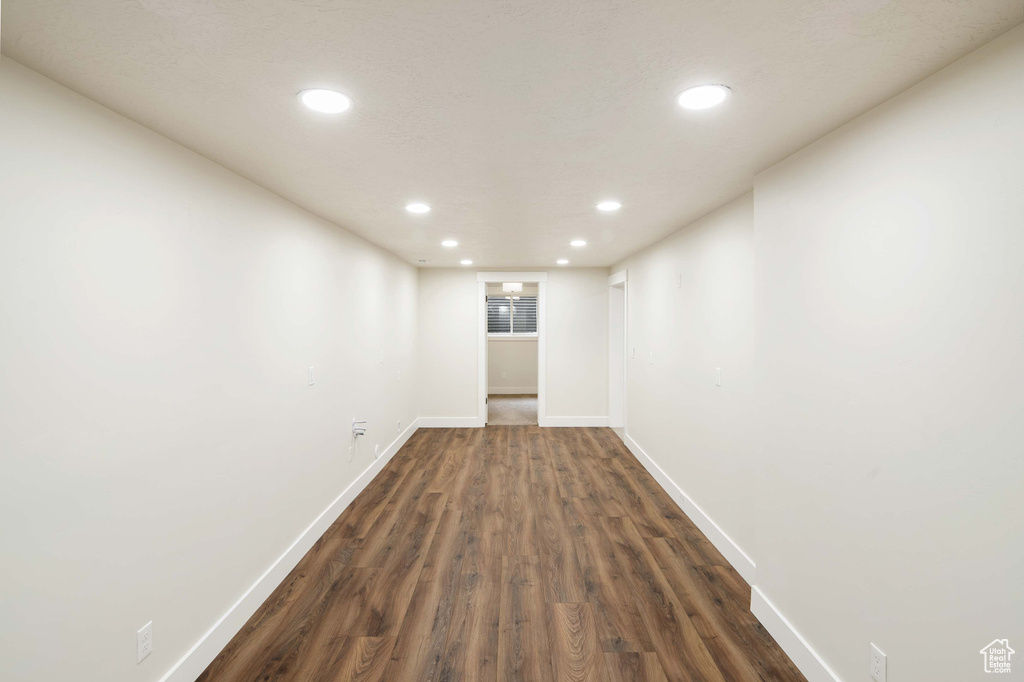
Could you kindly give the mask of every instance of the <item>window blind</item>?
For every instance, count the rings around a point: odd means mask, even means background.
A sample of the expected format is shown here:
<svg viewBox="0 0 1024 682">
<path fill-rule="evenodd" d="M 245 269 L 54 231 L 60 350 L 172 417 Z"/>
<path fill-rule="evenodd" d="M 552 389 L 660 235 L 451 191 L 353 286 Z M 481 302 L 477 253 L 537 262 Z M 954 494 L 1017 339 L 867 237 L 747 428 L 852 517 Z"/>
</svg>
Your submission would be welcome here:
<svg viewBox="0 0 1024 682">
<path fill-rule="evenodd" d="M 508 298 L 496 296 L 487 296 L 488 328 L 488 333 L 511 333 L 511 302 Z"/>
<path fill-rule="evenodd" d="M 500 296 L 487 296 L 487 312 L 488 334 L 537 334 L 537 296 L 519 296 L 515 298 Z"/>
<path fill-rule="evenodd" d="M 513 316 L 512 325 L 513 333 L 526 333 L 533 334 L 537 333 L 537 296 L 521 296 L 516 300 L 512 301 Z"/>
</svg>

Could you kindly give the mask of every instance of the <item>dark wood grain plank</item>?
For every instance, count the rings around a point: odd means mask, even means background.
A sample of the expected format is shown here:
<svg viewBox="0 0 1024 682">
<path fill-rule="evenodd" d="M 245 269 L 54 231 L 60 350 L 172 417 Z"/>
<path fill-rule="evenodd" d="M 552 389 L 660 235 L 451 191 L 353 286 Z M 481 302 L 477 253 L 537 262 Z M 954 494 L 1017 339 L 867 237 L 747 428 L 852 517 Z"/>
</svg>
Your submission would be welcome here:
<svg viewBox="0 0 1024 682">
<path fill-rule="evenodd" d="M 538 552 L 536 537 L 536 511 L 530 485 L 528 440 L 537 438 L 537 434 L 531 431 L 532 427 L 496 427 L 508 430 L 509 437 L 503 473 L 505 481 L 501 506 L 505 537 L 505 554 L 509 556 L 537 556 Z"/>
<path fill-rule="evenodd" d="M 501 595 L 500 576 L 500 557 L 496 577 L 492 572 L 464 572 L 458 590 L 450 624 L 442 668 L 439 679 L 443 682 L 493 682 L 497 681 L 498 667 Z"/>
<path fill-rule="evenodd" d="M 639 653 L 633 652 L 623 653 L 606 653 L 605 657 L 609 672 L 609 682 L 668 682 L 656 653 L 646 652 Z"/>
<path fill-rule="evenodd" d="M 583 575 L 562 506 L 563 500 L 559 495 L 555 482 L 546 439 L 538 439 L 533 445 L 538 449 L 530 461 L 530 475 L 532 500 L 537 509 L 535 517 L 538 554 L 543 574 L 547 601 L 551 603 L 562 602 L 581 602 L 586 600 Z"/>
<path fill-rule="evenodd" d="M 643 620 L 661 661 L 666 676 L 670 682 L 697 680 L 709 682 L 724 682 L 720 671 L 646 546 L 639 532 L 628 517 L 606 519 L 605 527 L 630 581 Z"/>
<path fill-rule="evenodd" d="M 498 647 L 498 679 L 510 682 L 530 682 L 553 679 L 547 622 L 549 613 L 544 597 L 544 589 L 537 557 L 516 555 L 504 557 L 502 571 Z"/>
<path fill-rule="evenodd" d="M 385 679 L 404 679 L 432 682 L 438 678 L 445 649 L 448 629 L 457 597 L 467 533 L 460 511 L 446 510 L 443 514 L 420 575 L 420 579 L 407 610 L 386 670 Z"/>
<path fill-rule="evenodd" d="M 596 631 L 596 621 L 591 603 L 556 603 L 551 605 L 550 625 L 552 638 L 553 670 L 556 679 L 562 682 L 608 682 L 609 678 L 606 664 Z"/>
</svg>

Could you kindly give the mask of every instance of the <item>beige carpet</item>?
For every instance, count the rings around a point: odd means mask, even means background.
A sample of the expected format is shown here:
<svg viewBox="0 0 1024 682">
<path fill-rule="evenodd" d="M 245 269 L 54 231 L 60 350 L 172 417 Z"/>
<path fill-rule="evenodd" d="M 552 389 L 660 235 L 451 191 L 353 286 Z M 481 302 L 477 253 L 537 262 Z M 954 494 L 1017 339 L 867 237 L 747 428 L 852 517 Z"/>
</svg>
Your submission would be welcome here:
<svg viewBox="0 0 1024 682">
<path fill-rule="evenodd" d="M 538 424 L 537 415 L 537 395 L 488 395 L 488 417 L 487 424 L 492 425 L 534 425 Z"/>
</svg>

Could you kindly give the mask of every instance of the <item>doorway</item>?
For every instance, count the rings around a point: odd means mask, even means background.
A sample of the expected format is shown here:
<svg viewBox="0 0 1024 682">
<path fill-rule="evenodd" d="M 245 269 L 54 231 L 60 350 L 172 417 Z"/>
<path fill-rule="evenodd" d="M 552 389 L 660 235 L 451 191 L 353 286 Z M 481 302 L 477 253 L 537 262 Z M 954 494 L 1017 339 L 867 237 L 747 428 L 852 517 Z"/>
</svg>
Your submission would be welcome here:
<svg viewBox="0 0 1024 682">
<path fill-rule="evenodd" d="M 479 420 L 482 425 L 544 425 L 545 351 L 544 318 L 547 272 L 494 272 L 478 273 L 479 315 Z"/>
<path fill-rule="evenodd" d="M 615 273 L 609 277 L 609 339 L 608 350 L 609 364 L 608 375 L 609 397 L 608 401 L 609 411 L 609 424 L 620 437 L 624 438 L 626 422 L 627 298 L 628 277 L 626 270 Z"/>
</svg>

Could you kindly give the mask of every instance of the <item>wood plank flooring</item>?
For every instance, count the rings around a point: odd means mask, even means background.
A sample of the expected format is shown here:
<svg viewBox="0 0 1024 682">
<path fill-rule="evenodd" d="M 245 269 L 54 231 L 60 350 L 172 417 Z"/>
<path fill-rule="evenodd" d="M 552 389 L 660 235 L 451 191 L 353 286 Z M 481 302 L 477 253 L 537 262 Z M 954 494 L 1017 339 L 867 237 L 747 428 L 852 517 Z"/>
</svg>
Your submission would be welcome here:
<svg viewBox="0 0 1024 682">
<path fill-rule="evenodd" d="M 803 676 L 749 611 L 750 588 L 634 458 L 610 429 L 491 426 L 484 429 L 420 429 L 346 510 L 200 677 L 201 682 L 546 682 L 691 682 L 804 681 Z"/>
</svg>

